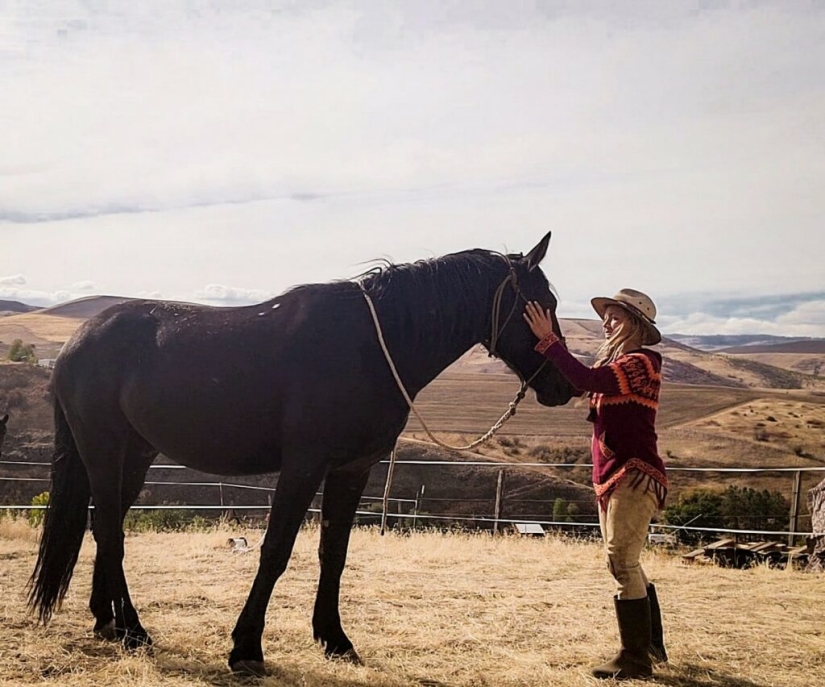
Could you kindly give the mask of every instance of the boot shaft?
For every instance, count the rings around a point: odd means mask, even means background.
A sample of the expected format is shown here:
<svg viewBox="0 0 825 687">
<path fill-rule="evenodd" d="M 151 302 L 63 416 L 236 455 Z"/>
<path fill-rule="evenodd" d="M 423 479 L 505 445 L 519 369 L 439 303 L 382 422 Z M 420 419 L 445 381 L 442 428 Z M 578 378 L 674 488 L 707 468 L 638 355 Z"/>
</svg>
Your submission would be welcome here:
<svg viewBox="0 0 825 687">
<path fill-rule="evenodd" d="M 654 584 L 650 583 L 647 588 L 648 598 L 650 607 L 651 621 L 651 638 L 650 653 L 651 657 L 655 663 L 666 663 L 668 659 L 664 643 L 663 628 L 661 612 L 656 589 Z"/>
<path fill-rule="evenodd" d="M 643 678 L 652 676 L 652 664 L 649 652 L 651 640 L 651 618 L 649 601 L 646 597 L 641 599 L 627 600 L 614 599 L 615 609 L 621 642 L 621 648 L 618 654 L 610 661 L 593 669 L 592 673 L 596 678 L 631 679 Z"/>
</svg>

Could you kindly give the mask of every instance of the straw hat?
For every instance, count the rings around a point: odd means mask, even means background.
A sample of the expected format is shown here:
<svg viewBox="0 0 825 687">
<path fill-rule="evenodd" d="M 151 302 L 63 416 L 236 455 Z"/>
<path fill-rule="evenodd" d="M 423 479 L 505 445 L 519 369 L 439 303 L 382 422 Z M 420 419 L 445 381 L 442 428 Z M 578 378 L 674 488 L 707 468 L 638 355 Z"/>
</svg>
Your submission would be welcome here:
<svg viewBox="0 0 825 687">
<path fill-rule="evenodd" d="M 656 307 L 650 297 L 639 291 L 625 288 L 621 290 L 611 298 L 605 297 L 598 297 L 591 299 L 591 304 L 602 320 L 607 307 L 611 305 L 619 306 L 637 317 L 644 324 L 645 333 L 643 345 L 651 345 L 659 343 L 663 337 L 655 325 Z"/>
</svg>

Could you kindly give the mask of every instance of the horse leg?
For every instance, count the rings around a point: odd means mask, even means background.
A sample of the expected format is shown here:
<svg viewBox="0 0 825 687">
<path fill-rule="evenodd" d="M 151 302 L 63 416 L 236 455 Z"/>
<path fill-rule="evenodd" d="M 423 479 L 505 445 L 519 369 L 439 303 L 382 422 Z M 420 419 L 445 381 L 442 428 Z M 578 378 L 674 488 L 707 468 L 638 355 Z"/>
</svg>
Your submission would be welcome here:
<svg viewBox="0 0 825 687">
<path fill-rule="evenodd" d="M 285 460 L 277 485 L 270 514 L 269 523 L 261 548 L 259 567 L 248 598 L 232 633 L 233 648 L 228 658 L 231 670 L 259 675 L 264 673 L 262 641 L 267 606 L 276 581 L 286 569 L 302 521 L 323 478 L 326 467 L 325 462 L 308 458 L 293 456 L 293 461 Z"/>
<path fill-rule="evenodd" d="M 339 612 L 340 579 L 345 565 L 352 524 L 357 507 L 369 476 L 369 469 L 360 473 L 334 472 L 327 475 L 325 482 L 322 509 L 322 524 L 319 547 L 320 577 L 313 616 L 313 636 L 324 648 L 326 657 L 343 657 L 360 664 L 359 658 L 351 642 L 342 628 Z"/>
<path fill-rule="evenodd" d="M 94 635 L 111 641 L 124 639 L 124 629 L 116 629 L 113 600 L 109 593 L 105 572 L 104 559 L 96 554 L 93 576 L 92 589 L 89 606 L 95 620 Z M 157 451 L 144 449 L 143 451 L 130 451 L 127 455 L 124 477 L 121 490 L 121 538 L 123 522 L 128 511 L 139 495 L 145 481 L 146 474 L 156 455 Z"/>
<path fill-rule="evenodd" d="M 96 554 L 97 584 L 106 592 L 98 592 L 95 607 L 105 619 L 106 598 L 111 599 L 114 609 L 115 633 L 117 637 L 123 637 L 124 647 L 130 650 L 152 645 L 151 639 L 142 626 L 130 598 L 123 567 L 124 541 L 122 525 L 124 500 L 122 493 L 124 466 L 130 440 L 128 426 L 117 427 L 118 418 L 104 418 L 108 423 L 90 426 L 74 424 L 73 428 L 79 451 L 88 473 L 94 510 L 93 517 L 93 533 L 97 548 Z"/>
</svg>

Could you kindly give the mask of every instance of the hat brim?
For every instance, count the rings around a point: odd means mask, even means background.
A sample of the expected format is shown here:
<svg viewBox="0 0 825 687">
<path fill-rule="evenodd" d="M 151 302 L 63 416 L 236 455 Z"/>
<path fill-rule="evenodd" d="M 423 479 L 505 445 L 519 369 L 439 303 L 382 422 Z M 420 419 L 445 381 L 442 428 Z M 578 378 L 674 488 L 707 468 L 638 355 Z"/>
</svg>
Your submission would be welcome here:
<svg viewBox="0 0 825 687">
<path fill-rule="evenodd" d="M 645 332 L 645 336 L 642 342 L 645 345 L 654 345 L 661 342 L 662 336 L 658 329 L 652 321 L 640 311 L 626 303 L 607 297 L 596 297 L 591 299 L 591 305 L 602 320 L 605 314 L 606 308 L 611 305 L 621 307 L 638 318 L 644 326 Z"/>
</svg>

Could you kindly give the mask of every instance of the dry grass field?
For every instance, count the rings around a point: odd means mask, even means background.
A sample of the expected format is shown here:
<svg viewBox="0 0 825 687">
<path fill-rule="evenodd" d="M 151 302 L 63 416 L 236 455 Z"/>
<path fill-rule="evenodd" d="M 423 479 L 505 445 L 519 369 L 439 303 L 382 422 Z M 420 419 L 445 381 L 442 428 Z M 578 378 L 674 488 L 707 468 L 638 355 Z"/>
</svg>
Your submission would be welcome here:
<svg viewBox="0 0 825 687">
<path fill-rule="evenodd" d="M 83 319 L 45 314 L 35 312 L 19 314 L 0 319 L 0 339 L 10 341 L 16 338 L 21 338 L 27 343 L 43 344 L 51 342 L 65 342 L 83 322 Z"/>
<path fill-rule="evenodd" d="M 540 539 L 433 533 L 381 536 L 373 529 L 355 530 L 343 583 L 341 610 L 343 621 L 365 664 L 361 666 L 326 661 L 311 639 L 310 618 L 317 576 L 317 529 L 310 525 L 300 533 L 289 569 L 277 585 L 270 605 L 264 644 L 269 677 L 253 681 L 232 676 L 226 665 L 231 630 L 253 579 L 258 559 L 257 551 L 232 552 L 227 537 L 243 534 L 255 545 L 261 532 L 218 529 L 203 533 L 143 534 L 126 537 L 126 568 L 136 605 L 155 642 L 154 656 L 125 654 L 119 646 L 94 639 L 87 609 L 93 549 L 91 540 L 86 541 L 66 603 L 46 629 L 25 613 L 24 585 L 34 563 L 36 533 L 22 522 L 0 521 L 0 559 L 4 560 L 0 601 L 0 685 L 227 685 L 364 687 L 554 685 L 572 687 L 601 684 L 589 676 L 590 663 L 610 654 L 618 641 L 610 602 L 612 590 L 599 545 L 551 537 Z M 821 575 L 763 567 L 745 571 L 682 564 L 678 555 L 646 551 L 643 562 L 658 587 L 664 611 L 671 664 L 658 668 L 655 683 L 677 687 L 810 687 L 825 682 L 825 607 L 821 602 Z"/>
</svg>

